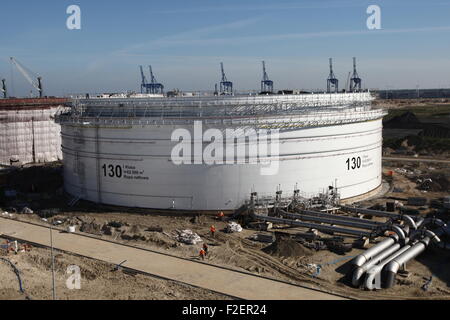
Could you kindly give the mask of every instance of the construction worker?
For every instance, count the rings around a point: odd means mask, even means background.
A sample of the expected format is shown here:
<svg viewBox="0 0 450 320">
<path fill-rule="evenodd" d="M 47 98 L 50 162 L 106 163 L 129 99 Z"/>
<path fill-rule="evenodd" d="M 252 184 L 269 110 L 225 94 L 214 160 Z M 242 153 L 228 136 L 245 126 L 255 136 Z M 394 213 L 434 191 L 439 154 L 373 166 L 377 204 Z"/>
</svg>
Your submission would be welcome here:
<svg viewBox="0 0 450 320">
<path fill-rule="evenodd" d="M 211 225 L 210 230 L 212 237 L 214 237 L 216 230 L 216 229 L 214 225 Z"/>
<path fill-rule="evenodd" d="M 223 211 L 220 211 L 217 216 L 218 220 L 223 221 L 224 219 L 224 215 Z"/>
<path fill-rule="evenodd" d="M 205 258 L 206 253 L 204 249 L 202 248 L 199 253 L 199 255 L 203 261 Z"/>
<path fill-rule="evenodd" d="M 208 253 L 208 245 L 205 243 L 203 243 L 203 249 L 205 252 L 205 257 Z"/>
</svg>

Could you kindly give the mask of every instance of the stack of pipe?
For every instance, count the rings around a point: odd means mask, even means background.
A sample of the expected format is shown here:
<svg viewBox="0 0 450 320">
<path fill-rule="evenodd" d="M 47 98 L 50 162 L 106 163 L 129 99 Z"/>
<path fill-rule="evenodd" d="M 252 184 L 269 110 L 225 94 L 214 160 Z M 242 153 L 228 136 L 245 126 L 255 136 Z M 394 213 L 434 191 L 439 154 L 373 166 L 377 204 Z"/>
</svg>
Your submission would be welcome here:
<svg viewBox="0 0 450 320">
<path fill-rule="evenodd" d="M 378 288 L 381 288 L 381 276 L 384 275 L 384 287 L 389 288 L 395 284 L 396 274 L 401 267 L 424 251 L 430 243 L 434 243 L 443 248 L 449 248 L 448 244 L 443 246 L 439 237 L 445 233 L 450 234 L 450 231 L 445 223 L 441 220 L 432 218 L 418 220 L 415 227 L 420 226 L 419 230 L 413 229 L 411 233 L 407 230 L 403 229 L 404 233 L 401 237 L 398 229 L 396 234 L 382 241 L 358 256 L 351 263 L 355 266 L 352 270 L 352 284 L 355 286 L 360 286 L 362 282 L 365 288 L 370 290 Z M 434 227 L 434 231 L 427 230 L 427 227 Z M 401 240 L 403 236 L 403 245 Z"/>
</svg>

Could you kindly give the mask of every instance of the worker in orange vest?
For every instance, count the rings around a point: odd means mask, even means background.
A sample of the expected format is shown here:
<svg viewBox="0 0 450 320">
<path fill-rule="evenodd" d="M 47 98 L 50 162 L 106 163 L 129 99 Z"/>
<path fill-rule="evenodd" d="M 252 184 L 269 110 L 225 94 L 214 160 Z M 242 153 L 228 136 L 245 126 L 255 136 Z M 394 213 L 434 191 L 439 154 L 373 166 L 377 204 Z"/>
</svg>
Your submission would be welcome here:
<svg viewBox="0 0 450 320">
<path fill-rule="evenodd" d="M 217 216 L 218 218 L 218 220 L 223 221 L 224 217 L 224 215 L 223 211 L 220 211 Z"/>
<path fill-rule="evenodd" d="M 204 249 L 201 249 L 199 253 L 199 257 L 200 256 L 202 260 L 204 260 L 206 253 Z"/>
<path fill-rule="evenodd" d="M 212 237 L 214 237 L 216 230 L 216 229 L 214 225 L 211 225 L 210 230 Z"/>
<path fill-rule="evenodd" d="M 208 253 L 208 246 L 205 242 L 203 245 L 203 249 L 205 252 L 205 257 Z"/>
</svg>

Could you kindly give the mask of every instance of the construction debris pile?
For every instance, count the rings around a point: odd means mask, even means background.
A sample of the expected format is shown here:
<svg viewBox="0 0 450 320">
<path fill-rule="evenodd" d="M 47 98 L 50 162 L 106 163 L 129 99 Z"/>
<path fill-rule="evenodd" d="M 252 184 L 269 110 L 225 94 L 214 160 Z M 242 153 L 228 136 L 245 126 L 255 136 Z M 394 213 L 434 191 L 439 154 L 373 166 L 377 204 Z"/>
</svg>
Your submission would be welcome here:
<svg viewBox="0 0 450 320">
<path fill-rule="evenodd" d="M 198 234 L 194 233 L 192 230 L 186 229 L 184 230 L 175 230 L 176 234 L 176 236 L 175 236 L 178 241 L 187 244 L 194 245 L 198 243 L 203 241 Z"/>
</svg>

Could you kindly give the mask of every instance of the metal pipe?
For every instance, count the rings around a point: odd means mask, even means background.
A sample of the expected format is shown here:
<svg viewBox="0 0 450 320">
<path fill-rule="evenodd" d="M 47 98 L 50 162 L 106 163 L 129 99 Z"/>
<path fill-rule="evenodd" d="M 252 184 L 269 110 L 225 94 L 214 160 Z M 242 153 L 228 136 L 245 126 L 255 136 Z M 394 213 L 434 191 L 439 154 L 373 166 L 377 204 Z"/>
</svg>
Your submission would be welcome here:
<svg viewBox="0 0 450 320">
<path fill-rule="evenodd" d="M 314 216 L 318 216 L 326 218 L 328 217 L 331 218 L 339 219 L 345 221 L 350 221 L 363 223 L 377 225 L 384 225 L 385 223 L 386 222 L 374 221 L 358 218 L 339 215 L 320 212 L 307 210 L 300 210 L 300 213 L 303 214 Z"/>
<path fill-rule="evenodd" d="M 392 260 L 406 251 L 412 246 L 408 244 L 403 247 L 377 264 L 373 266 L 366 271 L 366 274 L 364 282 L 364 287 L 369 290 L 371 290 L 375 289 L 374 285 L 375 285 L 374 281 L 376 277 L 380 274 L 384 266 Z M 381 279 L 380 281 L 380 288 L 381 286 Z"/>
<path fill-rule="evenodd" d="M 397 219 L 400 215 L 401 214 L 387 212 L 385 211 L 374 210 L 372 209 L 358 208 L 347 206 L 341 206 L 341 209 L 352 212 L 356 213 L 360 213 L 367 214 L 374 216 L 379 216 L 393 218 Z"/>
<path fill-rule="evenodd" d="M 370 209 L 360 208 L 355 208 L 346 206 L 342 206 L 341 209 L 356 213 L 361 213 L 370 215 L 375 216 L 388 217 L 392 219 L 402 220 L 403 221 L 408 225 L 415 230 L 417 229 L 417 226 L 413 218 L 408 215 L 393 213 L 382 211 Z"/>
<path fill-rule="evenodd" d="M 387 238 L 370 248 L 353 259 L 351 263 L 356 267 L 360 267 L 372 258 L 378 254 L 391 246 L 396 243 L 399 239 L 398 235 L 396 234 Z"/>
<path fill-rule="evenodd" d="M 408 215 L 401 215 L 399 218 L 399 219 L 404 221 L 407 225 L 415 230 L 418 228 L 413 218 Z"/>
<path fill-rule="evenodd" d="M 422 225 L 425 220 L 425 219 L 420 217 L 416 222 L 416 225 L 418 229 L 421 225 Z"/>
<path fill-rule="evenodd" d="M 338 219 L 326 218 L 318 216 L 307 215 L 303 214 L 299 214 L 289 213 L 282 210 L 279 210 L 282 216 L 287 217 L 294 219 L 298 219 L 302 220 L 326 223 L 344 226 L 348 226 L 356 228 L 372 230 L 376 229 L 376 226 L 372 225 L 366 224 L 362 222 L 342 221 Z"/>
<path fill-rule="evenodd" d="M 391 288 L 395 283 L 396 275 L 401 266 L 402 266 L 409 261 L 413 259 L 425 250 L 431 240 L 430 237 L 425 237 L 413 246 L 391 261 L 382 269 L 386 272 L 386 288 Z"/>
<path fill-rule="evenodd" d="M 316 224 L 297 221 L 295 220 L 287 219 L 272 217 L 257 215 L 253 216 L 258 220 L 278 223 L 291 225 L 309 228 L 316 229 L 322 231 L 334 232 L 351 235 L 354 235 L 362 237 L 371 237 L 372 233 L 370 232 L 351 229 L 342 228 L 338 227 L 326 226 L 320 224 Z"/>
<path fill-rule="evenodd" d="M 397 243 L 390 247 L 380 253 L 376 256 L 371 259 L 361 266 L 356 268 L 353 272 L 352 282 L 353 286 L 357 287 L 360 285 L 360 281 L 362 277 L 366 272 L 369 269 L 384 259 L 400 249 L 400 245 L 401 244 Z"/>
<path fill-rule="evenodd" d="M 398 235 L 399 239 L 404 240 L 405 240 L 406 236 L 404 231 L 397 225 L 395 225 L 391 226 L 391 227 L 396 234 Z"/>
</svg>

